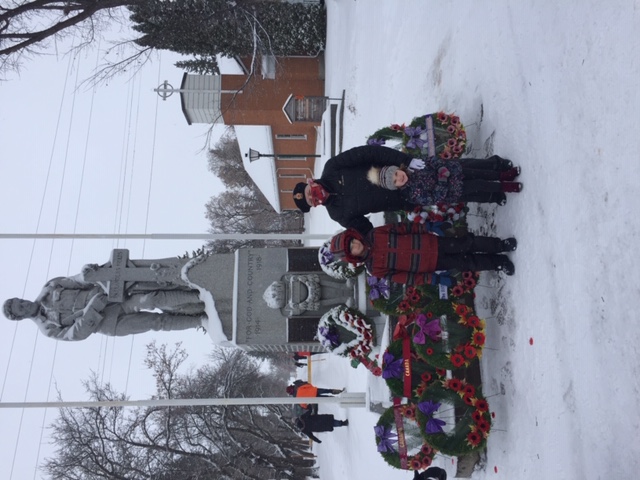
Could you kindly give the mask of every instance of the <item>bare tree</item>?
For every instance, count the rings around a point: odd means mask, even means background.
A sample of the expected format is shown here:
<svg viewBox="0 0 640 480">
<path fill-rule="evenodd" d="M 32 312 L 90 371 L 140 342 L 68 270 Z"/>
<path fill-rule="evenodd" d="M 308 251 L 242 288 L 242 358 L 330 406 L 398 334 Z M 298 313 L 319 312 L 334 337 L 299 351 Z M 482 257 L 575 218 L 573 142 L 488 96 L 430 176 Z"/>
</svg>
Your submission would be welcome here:
<svg viewBox="0 0 640 480">
<path fill-rule="evenodd" d="M 124 6 L 132 5 L 136 0 L 10 0 L 0 6 L 0 72 L 18 68 L 23 57 L 44 52 L 48 46 L 48 41 L 75 34 L 80 38 L 80 44 L 92 43 L 106 23 L 123 20 Z"/>
<path fill-rule="evenodd" d="M 314 473 L 313 462 L 306 458 L 308 443 L 302 442 L 289 419 L 289 406 L 272 406 L 137 408 L 103 408 L 62 409 L 52 428 L 57 450 L 55 456 L 46 460 L 44 471 L 55 479 L 145 479 L 178 480 L 214 478 L 225 479 L 261 479 L 277 478 L 302 479 Z M 158 398 L 254 397 L 278 395 L 284 388 L 284 382 L 262 371 L 258 363 L 241 350 L 219 350 L 215 356 L 215 363 L 186 374 L 177 373 L 179 368 L 188 357 L 179 344 L 173 349 L 152 344 L 148 348 L 146 364 L 155 374 Z M 125 398 L 107 385 L 100 385 L 94 375 L 85 385 L 91 398 L 103 400 Z"/>
<path fill-rule="evenodd" d="M 253 187 L 253 182 L 244 168 L 241 154 L 238 143 L 232 128 L 228 128 L 215 145 L 208 151 L 208 167 L 210 171 L 220 179 L 227 188 L 234 188 Z"/>
</svg>

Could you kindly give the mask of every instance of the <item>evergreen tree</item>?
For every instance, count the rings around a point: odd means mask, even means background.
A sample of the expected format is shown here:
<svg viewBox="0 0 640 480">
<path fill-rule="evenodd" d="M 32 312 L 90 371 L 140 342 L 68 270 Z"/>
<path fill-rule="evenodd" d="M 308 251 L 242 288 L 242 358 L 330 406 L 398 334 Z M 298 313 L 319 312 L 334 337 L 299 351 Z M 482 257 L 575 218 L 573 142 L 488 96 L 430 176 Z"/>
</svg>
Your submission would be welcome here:
<svg viewBox="0 0 640 480">
<path fill-rule="evenodd" d="M 135 41 L 142 46 L 171 50 L 179 53 L 208 56 L 218 54 L 228 57 L 253 54 L 255 45 L 258 52 L 279 56 L 294 55 L 314 55 L 324 48 L 326 25 L 324 8 L 317 4 L 309 4 L 266 1 L 247 2 L 224 0 L 148 0 L 129 7 L 134 29 L 143 35 Z"/>
</svg>

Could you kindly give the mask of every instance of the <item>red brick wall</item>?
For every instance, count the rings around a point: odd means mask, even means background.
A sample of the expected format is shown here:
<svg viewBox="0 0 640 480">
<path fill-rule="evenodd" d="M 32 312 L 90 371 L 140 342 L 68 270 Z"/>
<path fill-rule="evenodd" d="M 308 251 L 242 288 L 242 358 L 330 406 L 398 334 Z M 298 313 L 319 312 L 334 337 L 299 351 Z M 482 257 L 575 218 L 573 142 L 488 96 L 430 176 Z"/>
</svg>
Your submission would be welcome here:
<svg viewBox="0 0 640 480">
<path fill-rule="evenodd" d="M 263 79 L 260 70 L 260 65 L 258 61 L 255 75 L 246 84 L 247 75 L 222 75 L 222 90 L 237 90 L 242 89 L 243 93 L 235 94 L 223 94 L 221 101 L 224 123 L 228 125 L 270 125 L 272 130 L 275 155 L 298 154 L 314 155 L 317 137 L 316 128 L 321 122 L 302 122 L 290 123 L 283 111 L 284 104 L 291 94 L 305 96 L 324 96 L 324 80 L 322 76 L 322 58 L 282 58 L 277 58 L 276 79 Z M 276 161 L 279 189 L 286 191 L 280 193 L 280 201 L 283 210 L 296 208 L 289 191 L 299 182 L 313 175 L 315 158 L 311 157 L 306 160 L 289 160 L 281 159 Z M 276 139 L 275 135 L 306 135 L 306 140 L 284 140 Z M 250 60 L 244 59 L 246 65 Z"/>
</svg>

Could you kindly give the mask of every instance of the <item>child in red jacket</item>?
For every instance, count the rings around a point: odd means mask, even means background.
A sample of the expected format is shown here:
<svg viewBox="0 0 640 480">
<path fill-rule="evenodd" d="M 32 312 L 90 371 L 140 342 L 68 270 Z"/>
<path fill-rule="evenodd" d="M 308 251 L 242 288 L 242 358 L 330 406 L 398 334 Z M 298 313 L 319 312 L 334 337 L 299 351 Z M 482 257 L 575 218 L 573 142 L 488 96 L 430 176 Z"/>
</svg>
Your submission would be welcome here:
<svg viewBox="0 0 640 480">
<path fill-rule="evenodd" d="M 374 228 L 365 237 L 353 229 L 348 229 L 332 237 L 329 248 L 333 254 L 355 264 L 364 263 L 370 275 L 379 278 L 385 278 L 393 282 L 408 285 L 433 284 L 452 285 L 451 277 L 435 273 L 443 270 L 474 271 L 494 270 L 504 272 L 508 275 L 513 275 L 515 271 L 514 263 L 502 252 L 514 251 L 518 246 L 515 238 L 502 239 L 469 234 L 462 237 L 439 237 L 430 232 L 431 224 L 401 224 L 386 225 Z"/>
</svg>

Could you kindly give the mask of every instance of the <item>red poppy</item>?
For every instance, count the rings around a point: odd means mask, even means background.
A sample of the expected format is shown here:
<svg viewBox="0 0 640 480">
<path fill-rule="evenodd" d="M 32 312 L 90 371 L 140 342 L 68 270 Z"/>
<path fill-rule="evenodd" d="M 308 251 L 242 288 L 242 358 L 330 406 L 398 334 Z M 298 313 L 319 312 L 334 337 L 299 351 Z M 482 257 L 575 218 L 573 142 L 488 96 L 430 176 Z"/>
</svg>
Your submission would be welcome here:
<svg viewBox="0 0 640 480">
<path fill-rule="evenodd" d="M 406 301 L 404 300 L 400 302 L 400 303 L 398 306 L 398 310 L 402 312 L 404 312 L 410 310 L 411 308 L 410 304 Z"/>
<path fill-rule="evenodd" d="M 433 314 L 432 312 L 428 312 L 427 311 L 426 316 L 428 319 L 432 319 L 433 318 Z"/>
<path fill-rule="evenodd" d="M 476 390 L 474 386 L 469 384 L 466 384 L 463 390 L 465 394 L 475 396 Z"/>
<path fill-rule="evenodd" d="M 472 315 L 468 317 L 467 316 L 465 324 L 473 328 L 478 328 L 480 325 L 480 319 L 476 315 Z"/>
<path fill-rule="evenodd" d="M 451 293 L 454 296 L 461 296 L 463 293 L 464 295 L 464 290 L 462 286 L 459 284 L 452 288 Z"/>
<path fill-rule="evenodd" d="M 476 409 L 482 412 L 487 412 L 489 408 L 488 403 L 483 399 L 478 399 L 475 405 Z"/>
<path fill-rule="evenodd" d="M 482 332 L 478 331 L 473 334 L 472 341 L 475 345 L 482 346 L 484 345 L 486 338 L 485 334 Z"/>
<path fill-rule="evenodd" d="M 456 126 L 452 125 L 451 125 L 447 127 L 447 132 L 451 134 L 455 134 L 457 131 L 457 130 Z"/>
<path fill-rule="evenodd" d="M 472 413 L 472 417 L 473 419 L 476 423 L 482 420 L 483 420 L 484 416 L 483 412 L 481 412 L 477 410 L 476 410 Z"/>
<path fill-rule="evenodd" d="M 436 368 L 436 372 L 438 376 L 444 377 L 446 374 L 446 370 L 441 368 Z"/>
<path fill-rule="evenodd" d="M 424 392 L 426 389 L 426 385 L 423 383 L 422 382 L 415 390 L 415 392 L 416 396 L 421 397 Z"/>
<path fill-rule="evenodd" d="M 466 358 L 471 359 L 475 358 L 477 356 L 477 352 L 476 348 L 470 345 L 466 345 L 464 349 L 464 354 Z"/>
<path fill-rule="evenodd" d="M 467 278 L 469 279 L 464 279 L 463 284 L 464 282 L 465 287 L 469 288 L 470 289 L 474 288 L 476 285 L 477 284 L 475 279 L 471 278 Z"/>
<path fill-rule="evenodd" d="M 466 394 L 465 393 L 462 397 L 463 401 L 468 405 L 473 406 L 475 402 L 475 396 Z"/>
<path fill-rule="evenodd" d="M 413 419 L 415 418 L 416 412 L 414 407 L 405 406 L 403 410 L 403 414 L 406 418 Z"/>
<path fill-rule="evenodd" d="M 442 112 L 438 112 L 437 115 L 437 120 L 441 122 L 442 123 L 446 123 L 447 121 L 448 123 L 449 117 L 446 113 Z"/>
<path fill-rule="evenodd" d="M 382 374 L 382 369 L 379 367 L 373 367 L 375 368 L 371 369 L 371 373 L 375 376 L 381 376 Z"/>
<path fill-rule="evenodd" d="M 454 378 L 447 380 L 445 383 L 446 387 L 456 392 L 460 391 L 462 387 L 462 383 L 459 379 L 455 378 Z"/>
<path fill-rule="evenodd" d="M 453 147 L 457 146 L 457 143 L 455 139 L 454 138 L 450 138 L 447 142 L 447 144 L 448 146 L 453 148 Z"/>
<path fill-rule="evenodd" d="M 459 155 L 463 153 L 464 151 L 464 146 L 459 145 L 455 145 L 453 148 L 453 152 L 455 155 Z"/>
<path fill-rule="evenodd" d="M 469 271 L 466 271 L 462 273 L 462 278 L 466 280 L 466 279 L 473 278 L 473 272 Z"/>
<path fill-rule="evenodd" d="M 482 440 L 482 437 L 475 431 L 471 431 L 467 436 L 467 442 L 471 447 L 475 447 L 479 445 Z"/>
<path fill-rule="evenodd" d="M 452 158 L 452 155 L 450 151 L 446 150 L 440 154 L 440 158 L 447 160 Z"/>
<path fill-rule="evenodd" d="M 405 125 L 405 124 L 400 125 L 398 124 L 392 124 L 390 128 L 395 131 L 402 131 L 406 128 Z"/>
<path fill-rule="evenodd" d="M 418 470 L 421 469 L 422 465 L 422 461 L 420 459 L 414 458 L 413 458 L 410 463 L 410 469 L 414 470 Z"/>
<path fill-rule="evenodd" d="M 433 349 L 429 347 L 425 351 L 426 355 L 430 356 L 433 355 L 434 351 Z"/>
<path fill-rule="evenodd" d="M 421 296 L 418 292 L 414 292 L 410 297 L 410 301 L 414 303 L 414 304 L 420 301 L 421 297 Z"/>
<path fill-rule="evenodd" d="M 469 308 L 466 305 L 462 304 L 458 304 L 455 309 L 455 312 L 459 315 L 465 315 L 469 312 Z"/>
<path fill-rule="evenodd" d="M 458 116 L 454 115 L 453 114 L 450 118 L 451 124 L 454 125 L 458 125 L 460 124 L 460 120 Z"/>
<path fill-rule="evenodd" d="M 421 453 L 426 456 L 431 456 L 433 453 L 433 448 L 429 445 L 425 443 L 425 444 L 422 445 L 421 449 Z"/>
<path fill-rule="evenodd" d="M 463 356 L 457 353 L 452 355 L 451 355 L 450 359 L 454 367 L 458 368 L 462 367 L 465 363 L 465 360 Z"/>
<path fill-rule="evenodd" d="M 478 430 L 484 434 L 488 433 L 490 429 L 490 423 L 483 419 L 476 423 Z"/>
<path fill-rule="evenodd" d="M 422 459 L 422 468 L 427 468 L 431 465 L 432 461 L 432 458 L 429 456 L 424 456 Z"/>
<path fill-rule="evenodd" d="M 406 288 L 406 296 L 410 296 L 416 293 L 416 288 L 411 286 Z"/>
<path fill-rule="evenodd" d="M 432 376 L 430 372 L 424 372 L 421 376 L 421 380 L 427 383 L 431 381 L 433 377 Z"/>
</svg>

